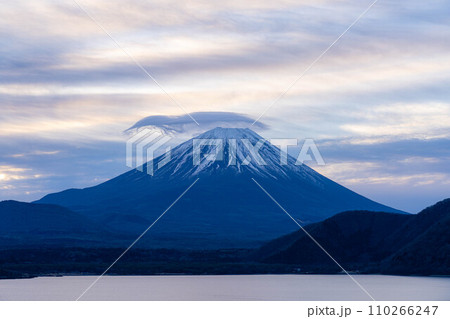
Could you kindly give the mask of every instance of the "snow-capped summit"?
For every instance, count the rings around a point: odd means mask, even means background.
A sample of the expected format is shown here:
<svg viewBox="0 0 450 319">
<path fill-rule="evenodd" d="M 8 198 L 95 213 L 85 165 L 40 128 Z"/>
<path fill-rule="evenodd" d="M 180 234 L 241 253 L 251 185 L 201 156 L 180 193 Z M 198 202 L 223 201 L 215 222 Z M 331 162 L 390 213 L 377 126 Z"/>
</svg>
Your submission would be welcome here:
<svg viewBox="0 0 450 319">
<path fill-rule="evenodd" d="M 196 138 L 201 139 L 214 139 L 214 138 L 218 139 L 222 138 L 223 139 L 247 139 L 258 140 L 263 138 L 252 130 L 248 128 L 235 128 L 219 127 L 215 128 L 207 131 L 197 136 Z"/>
<path fill-rule="evenodd" d="M 170 152 L 171 161 L 159 170 L 155 171 L 155 177 L 169 178 L 174 176 L 182 178 L 194 177 L 207 174 L 235 174 L 250 173 L 255 176 L 276 178 L 274 179 L 291 178 L 297 175 L 316 183 L 322 182 L 318 174 L 305 165 L 296 165 L 296 160 L 285 153 L 287 159 L 286 163 L 282 162 L 282 151 L 267 140 L 248 128 L 227 128 L 217 127 L 183 143 L 176 147 Z M 147 164 L 155 166 L 164 159 L 164 155 Z"/>
</svg>

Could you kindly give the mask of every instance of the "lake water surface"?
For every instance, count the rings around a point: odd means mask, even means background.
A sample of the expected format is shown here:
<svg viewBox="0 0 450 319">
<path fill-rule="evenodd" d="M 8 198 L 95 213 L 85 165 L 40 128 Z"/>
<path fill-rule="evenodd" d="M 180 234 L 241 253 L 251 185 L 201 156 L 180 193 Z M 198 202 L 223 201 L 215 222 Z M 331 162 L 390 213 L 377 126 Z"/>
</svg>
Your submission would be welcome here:
<svg viewBox="0 0 450 319">
<path fill-rule="evenodd" d="M 353 300 L 369 300 L 368 296 L 346 275 L 246 275 L 236 276 L 105 276 L 88 292 L 84 296 L 81 300 L 169 300 L 173 301 L 216 300 Z M 354 278 L 377 300 L 450 300 L 450 278 L 434 277 L 413 277 L 370 275 L 355 275 Z M 6 280 L 0 280 L 0 300 L 75 300 L 98 277 L 90 276 L 68 276 L 66 277 L 45 277 L 30 279 Z"/>
</svg>

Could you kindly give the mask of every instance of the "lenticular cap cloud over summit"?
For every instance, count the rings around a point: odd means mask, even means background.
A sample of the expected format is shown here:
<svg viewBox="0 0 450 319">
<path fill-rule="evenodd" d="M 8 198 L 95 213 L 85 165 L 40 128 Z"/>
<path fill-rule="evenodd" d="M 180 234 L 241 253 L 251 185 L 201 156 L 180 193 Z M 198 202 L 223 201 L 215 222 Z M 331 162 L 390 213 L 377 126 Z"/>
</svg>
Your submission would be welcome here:
<svg viewBox="0 0 450 319">
<path fill-rule="evenodd" d="M 189 133 L 193 131 L 205 131 L 220 126 L 224 127 L 243 128 L 250 127 L 255 120 L 244 114 L 229 112 L 194 112 L 194 113 L 170 116 L 160 115 L 155 115 L 146 117 L 140 120 L 128 129 L 125 132 L 129 132 L 140 129 L 144 127 L 150 127 L 160 129 L 167 133 Z M 267 125 L 261 122 L 256 122 L 253 126 L 259 129 L 268 129 Z M 193 119 L 194 119 L 200 124 L 196 124 Z"/>
</svg>

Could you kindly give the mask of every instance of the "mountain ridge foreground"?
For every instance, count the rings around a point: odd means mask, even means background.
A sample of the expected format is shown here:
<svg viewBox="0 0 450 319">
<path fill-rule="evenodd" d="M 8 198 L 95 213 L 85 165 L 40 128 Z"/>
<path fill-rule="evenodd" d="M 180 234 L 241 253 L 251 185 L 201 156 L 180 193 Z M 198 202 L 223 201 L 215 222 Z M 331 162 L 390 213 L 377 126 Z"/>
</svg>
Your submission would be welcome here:
<svg viewBox="0 0 450 319">
<path fill-rule="evenodd" d="M 341 213 L 320 222 L 304 227 L 327 251 L 336 260 L 349 272 L 365 274 L 420 275 L 450 275 L 450 198 L 436 204 L 415 215 L 375 212 L 350 211 Z M 267 243 L 256 249 L 177 249 L 145 249 L 133 247 L 108 271 L 108 275 L 144 275 L 181 274 L 185 275 L 254 274 L 335 274 L 343 272 L 315 243 L 300 230 Z M 14 223 L 24 214 L 20 210 L 30 205 L 28 214 L 34 214 L 36 218 L 42 218 L 43 224 L 28 235 L 27 239 L 33 242 L 34 235 L 39 245 L 23 245 L 23 241 L 16 246 L 0 244 L 0 278 L 24 278 L 53 275 L 97 275 L 104 272 L 135 238 L 121 238 L 122 246 L 111 247 L 117 237 L 111 236 L 110 247 L 102 246 L 102 242 L 95 242 L 96 237 L 92 235 L 92 224 L 73 223 L 73 214 L 61 207 L 51 206 L 52 211 L 65 215 L 60 221 L 72 230 L 62 233 L 53 233 L 55 224 L 46 225 L 44 216 L 48 216 L 43 204 L 33 204 L 8 201 L 0 203 L 0 213 L 4 218 L 4 207 L 13 208 L 17 214 Z M 30 225 L 24 225 L 13 233 L 9 228 L 10 224 L 5 224 L 0 234 L 0 240 L 20 237 L 20 231 L 30 231 Z M 50 240 L 42 241 L 41 233 L 49 231 L 53 234 Z M 28 219 L 22 219 L 21 222 L 26 223 Z M 100 238 L 106 238 L 104 233 Z"/>
<path fill-rule="evenodd" d="M 253 178 L 260 184 L 295 218 L 307 224 L 320 221 L 346 210 L 364 210 L 403 213 L 397 210 L 372 201 L 326 178 L 304 164 L 296 165 L 293 157 L 287 155 L 287 165 L 280 165 L 281 151 L 266 140 L 258 152 L 267 165 L 257 165 L 257 158 L 239 140 L 246 139 L 254 146 L 263 138 L 249 129 L 216 128 L 199 135 L 197 139 L 223 139 L 224 161 L 210 161 L 204 155 L 197 166 L 193 164 L 193 138 L 172 149 L 172 159 L 152 176 L 134 169 L 97 186 L 81 189 L 72 189 L 48 195 L 34 203 L 61 205 L 97 223 L 114 233 L 137 237 L 155 220 L 198 178 L 198 182 L 167 213 L 137 245 L 142 248 L 209 249 L 234 248 L 255 248 L 268 241 L 296 230 L 298 226 L 254 183 Z M 238 141 L 235 151 L 236 166 L 228 161 L 233 139 Z M 146 171 L 148 165 L 156 165 L 164 159 L 161 155 L 153 161 L 144 164 L 141 170 Z M 214 150 L 207 146 L 201 150 L 207 154 Z M 248 155 L 251 163 L 243 165 Z"/>
<path fill-rule="evenodd" d="M 411 275 L 450 275 L 450 198 L 439 202 L 423 210 L 415 215 L 407 215 L 367 212 L 344 212 L 318 223 L 306 226 L 305 230 L 321 244 L 327 252 L 349 271 L 362 271 L 370 273 L 377 273 Z M 318 272 L 339 272 L 340 268 L 314 243 L 304 231 L 300 230 L 263 245 L 255 254 L 255 258 L 261 262 L 272 264 L 289 264 L 301 267 L 303 271 Z"/>
</svg>

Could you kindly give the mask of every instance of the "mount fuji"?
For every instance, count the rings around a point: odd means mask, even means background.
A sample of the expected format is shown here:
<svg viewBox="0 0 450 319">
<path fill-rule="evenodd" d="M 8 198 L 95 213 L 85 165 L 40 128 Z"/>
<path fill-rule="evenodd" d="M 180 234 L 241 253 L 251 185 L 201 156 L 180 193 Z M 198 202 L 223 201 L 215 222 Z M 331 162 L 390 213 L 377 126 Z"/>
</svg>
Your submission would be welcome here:
<svg viewBox="0 0 450 319">
<path fill-rule="evenodd" d="M 55 204 L 66 207 L 92 220 L 117 233 L 137 236 L 151 224 L 197 179 L 197 183 L 175 204 L 139 243 L 140 247 L 197 249 L 202 248 L 244 248 L 257 247 L 263 243 L 296 230 L 298 226 L 256 185 L 255 180 L 269 193 L 298 221 L 307 224 L 320 221 L 343 211 L 356 210 L 401 212 L 364 197 L 336 183 L 303 164 L 296 165 L 296 160 L 287 154 L 287 165 L 280 165 L 281 150 L 268 142 L 250 129 L 230 128 L 215 128 L 177 146 L 171 151 L 171 160 L 151 175 L 144 173 L 149 165 L 156 166 L 164 160 L 164 154 L 140 167 L 142 171 L 134 169 L 97 186 L 83 189 L 72 189 L 48 195 L 36 202 L 44 204 Z M 195 143 L 199 140 L 221 140 L 221 144 L 200 146 L 200 156 L 195 155 Z M 256 145 L 261 142 L 258 152 L 251 152 L 249 145 Z M 212 160 L 211 155 L 219 149 L 222 155 Z"/>
</svg>

